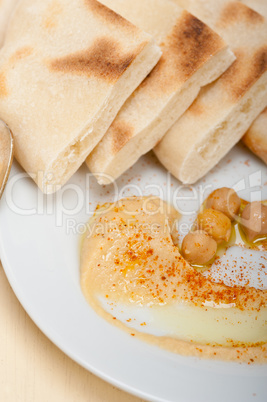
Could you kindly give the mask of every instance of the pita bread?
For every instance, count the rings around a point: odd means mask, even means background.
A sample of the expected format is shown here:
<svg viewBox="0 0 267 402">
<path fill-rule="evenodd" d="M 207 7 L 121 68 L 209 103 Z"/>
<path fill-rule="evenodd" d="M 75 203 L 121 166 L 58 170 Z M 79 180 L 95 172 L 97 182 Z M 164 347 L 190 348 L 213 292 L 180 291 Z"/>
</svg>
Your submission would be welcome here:
<svg viewBox="0 0 267 402">
<path fill-rule="evenodd" d="M 153 38 L 95 0 L 22 0 L 18 6 L 8 30 L 5 44 L 0 54 L 0 116 L 10 127 L 15 137 L 15 157 L 45 193 L 51 193 L 59 189 L 79 167 L 107 130 L 123 103 L 157 63 L 161 55 L 160 49 L 155 43 Z"/>
<path fill-rule="evenodd" d="M 253 123 L 245 135 L 242 140 L 247 147 L 255 154 L 267 164 L 267 107 L 264 110 Z"/>
<path fill-rule="evenodd" d="M 8 24 L 11 16 L 19 0 L 0 0 L 0 49 L 4 43 L 4 39 L 7 27 Z"/>
<path fill-rule="evenodd" d="M 265 0 L 238 0 L 240 1 L 244 4 L 261 14 L 266 18 L 267 16 L 267 1 Z"/>
<path fill-rule="evenodd" d="M 136 162 L 139 157 L 153 148 L 171 126 L 185 111 L 196 97 L 201 87 L 211 82 L 224 72 L 234 59 L 233 54 L 223 40 L 206 25 L 168 0 L 101 0 L 107 5 L 139 27 L 153 35 L 161 46 L 163 53 L 161 60 L 151 73 L 128 100 L 122 108 L 106 134 L 101 141 L 87 159 L 87 164 L 89 168 L 96 176 L 100 184 L 110 183 Z"/>
<path fill-rule="evenodd" d="M 164 137 L 160 144 L 155 148 L 155 152 L 161 162 L 173 175 L 184 183 L 193 183 L 205 175 L 242 137 L 258 114 L 267 106 L 267 23 L 261 15 L 239 2 L 235 2 L 223 0 L 190 0 L 185 2 L 190 11 L 209 24 L 229 43 L 237 58 L 230 68 L 215 82 L 202 89 L 201 93 L 193 104 L 186 112 L 174 125 Z"/>
<path fill-rule="evenodd" d="M 242 140 L 247 147 L 256 155 L 260 158 L 267 164 L 267 107 L 254 122 L 245 135 Z M 242 0 L 242 2 L 253 9 L 261 14 L 267 19 L 267 0 Z"/>
</svg>

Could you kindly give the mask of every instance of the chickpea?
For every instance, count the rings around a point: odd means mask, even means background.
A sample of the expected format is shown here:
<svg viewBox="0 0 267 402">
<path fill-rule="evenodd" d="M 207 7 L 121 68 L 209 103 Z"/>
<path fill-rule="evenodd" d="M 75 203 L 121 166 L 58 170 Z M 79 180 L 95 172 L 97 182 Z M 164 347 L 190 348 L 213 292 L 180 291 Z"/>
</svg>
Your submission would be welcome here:
<svg viewBox="0 0 267 402">
<path fill-rule="evenodd" d="M 206 209 L 201 213 L 199 214 L 197 220 L 198 228 L 207 232 L 211 236 L 219 243 L 223 241 L 229 241 L 231 233 L 231 221 L 226 215 L 219 211 L 211 209 Z"/>
<path fill-rule="evenodd" d="M 216 253 L 217 249 L 217 245 L 216 241 L 209 236 L 206 232 L 199 230 L 188 234 L 184 237 L 182 245 L 182 251 L 181 249 L 182 254 L 187 261 L 192 264 L 204 265 L 212 259 Z"/>
<path fill-rule="evenodd" d="M 234 220 L 234 217 L 238 214 L 241 204 L 241 200 L 233 189 L 225 187 L 217 189 L 211 193 L 207 199 L 206 203 L 206 207 L 214 209 L 223 213 L 232 220 Z"/>
<path fill-rule="evenodd" d="M 249 204 L 245 207 L 242 213 L 241 218 L 241 224 L 242 228 L 245 233 L 248 240 L 251 241 L 255 240 L 256 237 L 260 235 L 267 235 L 267 206 L 258 201 Z"/>
</svg>

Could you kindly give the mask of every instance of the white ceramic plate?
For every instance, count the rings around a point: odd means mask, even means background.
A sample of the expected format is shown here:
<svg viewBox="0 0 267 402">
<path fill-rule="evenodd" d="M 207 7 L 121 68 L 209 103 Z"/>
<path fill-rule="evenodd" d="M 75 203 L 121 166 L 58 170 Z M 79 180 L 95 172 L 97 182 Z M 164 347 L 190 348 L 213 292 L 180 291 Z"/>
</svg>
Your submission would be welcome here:
<svg viewBox="0 0 267 402">
<path fill-rule="evenodd" d="M 240 191 L 240 195 L 248 199 L 267 199 L 267 172 L 265 166 L 239 145 L 207 176 L 191 190 L 183 186 L 166 172 L 151 154 L 144 157 L 118 181 L 117 191 L 111 186 L 101 188 L 92 177 L 88 177 L 86 167 L 83 166 L 63 189 L 54 195 L 44 197 L 15 162 L 10 179 L 0 206 L 0 244 L 1 260 L 11 285 L 22 305 L 41 330 L 64 352 L 84 367 L 116 386 L 145 399 L 153 401 L 244 402 L 250 401 L 265 402 L 267 393 L 267 370 L 266 366 L 209 361 L 176 355 L 140 341 L 112 326 L 96 315 L 85 300 L 79 286 L 79 252 L 81 232 L 96 204 L 134 194 L 153 194 L 162 196 L 166 200 L 177 202 L 176 206 L 183 211 L 196 210 L 202 200 L 193 196 L 202 192 L 204 197 L 216 187 L 235 185 Z"/>
</svg>

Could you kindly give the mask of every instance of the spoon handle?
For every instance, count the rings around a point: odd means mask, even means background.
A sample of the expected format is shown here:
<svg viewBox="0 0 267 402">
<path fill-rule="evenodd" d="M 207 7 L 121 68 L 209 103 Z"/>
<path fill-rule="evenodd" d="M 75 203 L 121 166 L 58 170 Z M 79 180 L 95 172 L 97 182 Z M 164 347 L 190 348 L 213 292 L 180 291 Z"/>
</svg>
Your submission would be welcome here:
<svg viewBox="0 0 267 402">
<path fill-rule="evenodd" d="M 14 152 L 14 140 L 13 135 L 11 131 L 7 125 L 0 119 L 0 200 L 3 193 L 9 176 L 13 160 Z"/>
</svg>

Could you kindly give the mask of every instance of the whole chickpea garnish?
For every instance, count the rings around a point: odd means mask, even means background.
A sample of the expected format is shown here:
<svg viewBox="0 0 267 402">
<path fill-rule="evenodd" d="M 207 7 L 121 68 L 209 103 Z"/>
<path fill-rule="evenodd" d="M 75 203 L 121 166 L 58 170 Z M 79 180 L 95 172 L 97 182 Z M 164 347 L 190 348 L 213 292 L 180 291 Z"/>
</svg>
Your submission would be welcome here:
<svg viewBox="0 0 267 402">
<path fill-rule="evenodd" d="M 241 205 L 241 201 L 237 194 L 233 189 L 225 187 L 217 189 L 212 192 L 207 199 L 206 203 L 206 207 L 219 211 L 225 214 L 229 219 L 233 220 L 238 213 Z"/>
<path fill-rule="evenodd" d="M 219 243 L 223 241 L 228 242 L 231 234 L 231 221 L 226 215 L 219 211 L 210 208 L 205 210 L 198 215 L 197 222 L 198 229 L 203 230 L 211 236 Z"/>
<path fill-rule="evenodd" d="M 216 253 L 217 249 L 217 245 L 216 241 L 205 232 L 200 230 L 187 234 L 183 239 L 181 252 L 184 257 L 188 262 L 192 264 L 203 265 L 210 261 Z"/>
<path fill-rule="evenodd" d="M 256 201 L 247 205 L 244 209 L 241 216 L 241 225 L 244 232 L 248 240 L 251 241 L 255 240 L 256 237 L 262 235 L 267 235 L 267 206 L 258 201 Z"/>
</svg>

